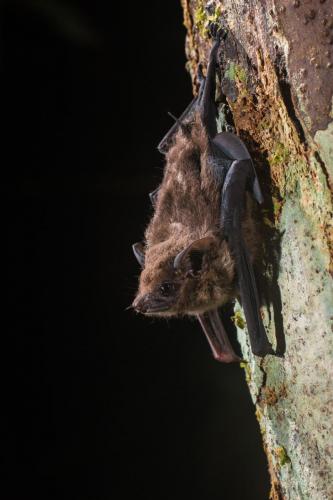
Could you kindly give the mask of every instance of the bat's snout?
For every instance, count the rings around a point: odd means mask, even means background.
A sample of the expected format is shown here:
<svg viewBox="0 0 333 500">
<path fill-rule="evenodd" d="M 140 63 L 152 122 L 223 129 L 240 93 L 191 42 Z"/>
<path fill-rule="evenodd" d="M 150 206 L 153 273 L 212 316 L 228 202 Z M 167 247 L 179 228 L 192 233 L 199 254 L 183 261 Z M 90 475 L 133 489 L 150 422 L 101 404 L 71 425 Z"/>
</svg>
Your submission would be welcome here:
<svg viewBox="0 0 333 500">
<path fill-rule="evenodd" d="M 161 298 L 151 293 L 147 293 L 147 294 L 137 297 L 132 304 L 133 309 L 137 312 L 143 314 L 154 314 L 164 312 L 170 309 L 170 301 L 165 298 Z"/>
<path fill-rule="evenodd" d="M 149 308 L 149 298 L 148 294 L 146 295 L 137 297 L 133 302 L 132 305 L 133 308 L 136 312 L 141 313 L 143 314 L 147 312 Z"/>
</svg>

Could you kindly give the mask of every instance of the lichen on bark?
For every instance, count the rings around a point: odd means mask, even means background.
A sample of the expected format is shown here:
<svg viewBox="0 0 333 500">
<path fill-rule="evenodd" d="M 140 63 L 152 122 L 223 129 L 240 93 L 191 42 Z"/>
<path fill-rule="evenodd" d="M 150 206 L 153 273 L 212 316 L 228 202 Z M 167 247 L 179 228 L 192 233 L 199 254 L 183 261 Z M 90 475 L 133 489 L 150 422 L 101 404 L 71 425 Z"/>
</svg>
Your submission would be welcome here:
<svg viewBox="0 0 333 500">
<path fill-rule="evenodd" d="M 187 63 L 195 92 L 198 84 L 196 78 L 198 65 L 206 66 L 210 43 L 207 26 L 211 20 L 219 23 L 228 31 L 219 53 L 220 87 L 231 109 L 236 130 L 246 143 L 254 159 L 265 198 L 262 214 L 265 248 L 261 271 L 264 275 L 260 288 L 263 301 L 262 314 L 270 340 L 280 355 L 261 359 L 252 355 L 246 330 L 238 322 L 238 337 L 246 362 L 243 366 L 262 433 L 272 481 L 271 498 L 327 500 L 333 498 L 333 288 L 333 212 L 332 197 L 333 175 L 333 4 L 332 0 L 318 2 L 277 0 L 260 1 L 232 0 L 182 0 L 187 37 L 186 43 Z"/>
</svg>

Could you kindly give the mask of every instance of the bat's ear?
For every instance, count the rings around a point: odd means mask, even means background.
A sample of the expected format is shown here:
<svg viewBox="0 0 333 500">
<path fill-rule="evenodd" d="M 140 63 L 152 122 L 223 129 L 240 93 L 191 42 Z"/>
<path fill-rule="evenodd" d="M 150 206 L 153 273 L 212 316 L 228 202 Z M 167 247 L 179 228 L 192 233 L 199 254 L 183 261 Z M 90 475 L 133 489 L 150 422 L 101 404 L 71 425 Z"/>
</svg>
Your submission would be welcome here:
<svg viewBox="0 0 333 500">
<path fill-rule="evenodd" d="M 137 260 L 141 267 L 144 267 L 145 261 L 144 246 L 142 242 L 138 242 L 134 244 L 133 243 L 132 248 L 133 252 Z"/>
<path fill-rule="evenodd" d="M 177 255 L 174 260 L 174 269 L 176 270 L 180 269 L 184 267 L 185 261 L 188 265 L 187 271 L 191 272 L 191 274 L 198 274 L 201 270 L 203 257 L 205 253 L 211 246 L 215 239 L 213 236 L 209 236 L 196 240 L 193 242 L 186 248 Z"/>
</svg>

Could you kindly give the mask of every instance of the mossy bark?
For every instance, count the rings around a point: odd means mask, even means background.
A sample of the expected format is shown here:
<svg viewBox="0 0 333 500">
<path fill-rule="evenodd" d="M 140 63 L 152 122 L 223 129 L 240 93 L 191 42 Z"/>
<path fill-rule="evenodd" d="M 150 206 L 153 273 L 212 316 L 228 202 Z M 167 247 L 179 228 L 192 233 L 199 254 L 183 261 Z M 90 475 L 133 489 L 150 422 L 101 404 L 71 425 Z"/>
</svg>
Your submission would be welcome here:
<svg viewBox="0 0 333 500">
<path fill-rule="evenodd" d="M 272 480 L 271 498 L 326 500 L 333 498 L 333 303 L 333 214 L 332 197 L 333 175 L 333 1 L 245 0 L 182 0 L 185 25 L 188 31 L 186 45 L 188 65 L 195 93 L 197 88 L 196 74 L 199 62 L 206 68 L 210 45 L 207 28 L 210 21 L 218 22 L 229 32 L 219 51 L 220 85 L 231 109 L 236 130 L 246 143 L 254 159 L 265 197 L 262 213 L 265 246 L 261 272 L 264 276 L 260 288 L 263 301 L 262 314 L 270 340 L 280 355 L 261 359 L 251 355 L 246 330 L 238 328 L 238 337 L 247 363 L 243 364 L 262 433 Z"/>
</svg>

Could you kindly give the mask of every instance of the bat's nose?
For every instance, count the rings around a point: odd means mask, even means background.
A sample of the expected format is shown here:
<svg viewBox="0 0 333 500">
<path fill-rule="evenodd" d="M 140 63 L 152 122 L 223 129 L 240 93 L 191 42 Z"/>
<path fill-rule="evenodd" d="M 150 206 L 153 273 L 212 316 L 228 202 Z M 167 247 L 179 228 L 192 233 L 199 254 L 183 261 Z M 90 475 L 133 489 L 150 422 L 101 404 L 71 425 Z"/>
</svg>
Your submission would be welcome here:
<svg viewBox="0 0 333 500">
<path fill-rule="evenodd" d="M 147 298 L 148 298 L 145 294 L 145 296 L 138 297 L 133 301 L 132 306 L 134 309 L 136 311 L 140 313 L 144 313 L 146 312 L 148 308 L 147 303 Z"/>
<path fill-rule="evenodd" d="M 165 298 L 162 299 L 152 293 L 147 293 L 136 298 L 132 304 L 132 307 L 136 312 L 144 314 L 154 314 L 163 312 L 170 309 L 170 301 Z"/>
</svg>

